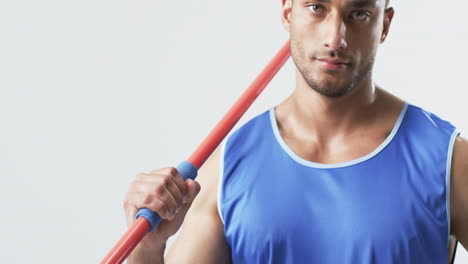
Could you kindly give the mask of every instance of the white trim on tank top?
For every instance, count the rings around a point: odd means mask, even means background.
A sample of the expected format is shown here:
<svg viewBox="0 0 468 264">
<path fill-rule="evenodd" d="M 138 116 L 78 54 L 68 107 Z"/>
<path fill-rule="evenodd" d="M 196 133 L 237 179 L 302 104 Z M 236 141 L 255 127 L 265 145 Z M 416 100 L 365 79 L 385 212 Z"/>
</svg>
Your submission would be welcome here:
<svg viewBox="0 0 468 264">
<path fill-rule="evenodd" d="M 383 142 L 374 150 L 370 153 L 366 155 L 356 159 L 349 161 L 341 163 L 326 164 L 309 161 L 304 159 L 291 150 L 285 142 L 281 136 L 277 125 L 274 107 L 269 110 L 270 114 L 270 120 L 273 131 L 276 139 L 286 153 L 294 160 L 300 164 L 310 167 L 323 169 L 328 168 L 339 168 L 351 166 L 365 161 L 370 159 L 375 156 L 385 148 L 392 140 L 398 131 L 401 124 L 404 118 L 406 111 L 409 105 L 405 102 L 403 107 L 397 120 L 391 132 Z"/>
<path fill-rule="evenodd" d="M 217 190 L 217 207 L 219 216 L 224 226 L 225 224 L 222 214 L 221 205 L 221 201 L 222 189 L 224 177 L 224 154 L 227 142 L 227 140 L 224 140 L 221 144 L 220 154 L 220 158 L 219 163 L 220 161 L 220 166 Z"/>
<path fill-rule="evenodd" d="M 451 137 L 448 150 L 446 169 L 446 207 L 448 226 L 448 242 L 450 239 L 451 226 L 450 203 L 450 195 L 451 187 L 450 189 L 451 181 L 451 169 L 453 152 L 454 148 L 455 140 L 460 133 L 456 128 L 452 133 Z M 447 243 L 448 247 L 449 243 Z"/>
</svg>

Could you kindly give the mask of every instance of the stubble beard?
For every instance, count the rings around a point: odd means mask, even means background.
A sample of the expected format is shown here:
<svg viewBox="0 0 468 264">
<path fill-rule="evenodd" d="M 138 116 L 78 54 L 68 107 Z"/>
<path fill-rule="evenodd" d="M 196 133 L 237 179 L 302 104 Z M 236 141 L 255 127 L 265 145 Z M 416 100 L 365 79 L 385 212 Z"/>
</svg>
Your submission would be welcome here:
<svg viewBox="0 0 468 264">
<path fill-rule="evenodd" d="M 305 63 L 301 63 L 302 58 L 307 61 L 304 50 L 296 44 L 297 50 L 291 46 L 291 54 L 296 67 L 301 74 L 308 86 L 321 95 L 332 98 L 336 98 L 341 97 L 350 93 L 366 78 L 368 77 L 372 70 L 375 59 L 375 55 L 371 55 L 368 62 L 361 67 L 356 74 L 352 77 L 350 81 L 340 86 L 338 86 L 329 82 L 323 83 L 321 84 L 315 80 L 311 71 L 305 67 Z M 334 74 L 331 70 L 328 74 Z"/>
</svg>

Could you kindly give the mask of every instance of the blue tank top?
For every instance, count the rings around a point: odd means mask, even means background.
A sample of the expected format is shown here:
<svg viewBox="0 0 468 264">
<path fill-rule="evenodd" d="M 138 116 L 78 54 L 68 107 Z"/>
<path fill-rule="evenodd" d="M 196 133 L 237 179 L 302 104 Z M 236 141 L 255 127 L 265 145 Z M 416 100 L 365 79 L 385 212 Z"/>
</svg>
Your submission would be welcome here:
<svg viewBox="0 0 468 264">
<path fill-rule="evenodd" d="M 233 263 L 318 263 L 322 264 L 371 263 L 387 264 L 422 263 L 447 263 L 450 228 L 449 196 L 451 155 L 457 132 L 451 124 L 416 106 L 405 104 L 391 133 L 383 143 L 371 153 L 358 159 L 338 164 L 321 164 L 302 159 L 289 148 L 280 136 L 273 108 L 246 123 L 226 140 L 221 160 L 221 176 L 218 197 L 219 212 L 224 225 L 224 232 L 231 249 Z"/>
</svg>

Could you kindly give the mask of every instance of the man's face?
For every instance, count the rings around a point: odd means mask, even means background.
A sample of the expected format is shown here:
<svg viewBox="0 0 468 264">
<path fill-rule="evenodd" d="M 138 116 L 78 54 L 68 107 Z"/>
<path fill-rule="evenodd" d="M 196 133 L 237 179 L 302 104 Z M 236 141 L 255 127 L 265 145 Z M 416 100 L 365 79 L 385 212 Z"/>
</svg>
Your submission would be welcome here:
<svg viewBox="0 0 468 264">
<path fill-rule="evenodd" d="M 385 11 L 385 0 L 317 0 L 313 1 L 303 0 L 287 0 L 283 10 L 283 23 L 290 32 L 292 57 L 305 82 L 316 91 L 323 95 L 331 97 L 337 97 L 347 94 L 363 80 L 370 76 L 378 46 L 386 37 L 393 14 L 393 10 Z"/>
</svg>

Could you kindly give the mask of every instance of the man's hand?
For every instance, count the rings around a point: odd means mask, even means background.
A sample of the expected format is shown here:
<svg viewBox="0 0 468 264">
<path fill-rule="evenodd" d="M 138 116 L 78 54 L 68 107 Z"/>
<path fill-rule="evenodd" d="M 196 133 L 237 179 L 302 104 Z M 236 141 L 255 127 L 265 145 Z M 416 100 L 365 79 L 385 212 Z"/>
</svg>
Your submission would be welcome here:
<svg viewBox="0 0 468 264">
<path fill-rule="evenodd" d="M 176 233 L 180 227 L 187 212 L 200 190 L 200 186 L 198 182 L 189 179 L 184 182 L 181 176 L 175 168 L 169 168 L 154 170 L 149 173 L 141 173 L 137 175 L 131 184 L 128 192 L 124 201 L 124 209 L 129 227 L 134 222 L 134 218 L 139 209 L 143 208 L 147 208 L 155 212 L 160 216 L 162 220 L 158 226 L 150 233 L 145 236 L 129 257 L 129 262 L 135 263 L 162 262 L 165 245 L 168 238 Z"/>
</svg>

